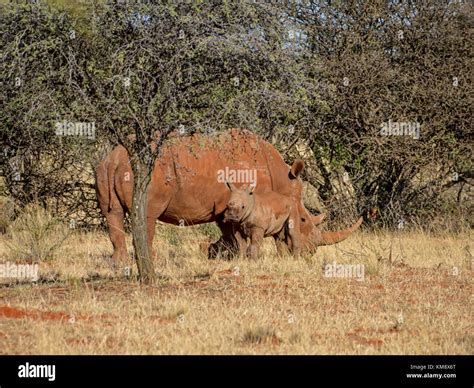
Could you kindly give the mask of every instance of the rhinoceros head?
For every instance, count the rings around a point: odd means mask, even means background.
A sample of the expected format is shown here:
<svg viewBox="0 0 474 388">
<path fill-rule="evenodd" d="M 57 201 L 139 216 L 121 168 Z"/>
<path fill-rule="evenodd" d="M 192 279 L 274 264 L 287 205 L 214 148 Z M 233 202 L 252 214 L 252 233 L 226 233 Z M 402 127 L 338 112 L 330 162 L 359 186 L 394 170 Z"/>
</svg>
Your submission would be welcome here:
<svg viewBox="0 0 474 388">
<path fill-rule="evenodd" d="M 252 211 L 254 205 L 253 192 L 255 188 L 255 185 L 250 185 L 245 187 L 237 188 L 230 182 L 226 182 L 226 185 L 231 192 L 231 195 L 224 213 L 224 222 L 240 222 L 246 218 Z"/>
<path fill-rule="evenodd" d="M 325 214 L 314 216 L 305 208 L 303 201 L 303 185 L 299 176 L 304 167 L 304 161 L 296 159 L 291 166 L 289 174 L 291 191 L 291 197 L 294 198 L 298 211 L 299 217 L 300 243 L 302 249 L 308 252 L 315 252 L 318 246 L 331 245 L 340 242 L 348 237 L 361 225 L 363 218 L 361 217 L 349 228 L 339 231 L 321 231 L 318 226 L 325 219 Z"/>
<path fill-rule="evenodd" d="M 349 237 L 363 222 L 363 217 L 360 217 L 353 225 L 346 229 L 338 231 L 323 231 L 317 226 L 321 223 L 320 216 L 312 216 L 305 208 L 302 212 L 300 208 L 300 231 L 301 248 L 308 252 L 314 253 L 318 246 L 331 245 L 342 241 Z"/>
</svg>

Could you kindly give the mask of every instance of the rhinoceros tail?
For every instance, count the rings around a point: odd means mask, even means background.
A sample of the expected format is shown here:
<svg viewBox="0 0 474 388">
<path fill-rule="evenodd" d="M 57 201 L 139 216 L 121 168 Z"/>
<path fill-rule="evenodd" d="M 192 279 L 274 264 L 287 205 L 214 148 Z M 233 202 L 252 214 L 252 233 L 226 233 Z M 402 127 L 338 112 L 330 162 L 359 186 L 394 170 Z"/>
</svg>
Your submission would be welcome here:
<svg viewBox="0 0 474 388">
<path fill-rule="evenodd" d="M 112 210 L 114 201 L 115 189 L 114 179 L 115 173 L 115 169 L 108 158 L 100 162 L 95 172 L 97 197 L 99 202 L 100 207 L 104 215 Z"/>
<path fill-rule="evenodd" d="M 350 236 L 353 232 L 359 228 L 363 221 L 363 217 L 360 217 L 352 226 L 346 229 L 339 231 L 325 231 L 321 232 L 321 241 L 318 241 L 317 245 L 319 246 L 330 245 L 335 244 L 344 240 Z"/>
<path fill-rule="evenodd" d="M 111 197 L 109 177 L 109 161 L 106 159 L 99 163 L 95 171 L 95 176 L 96 192 L 99 205 L 104 215 L 106 215 L 110 210 Z"/>
</svg>

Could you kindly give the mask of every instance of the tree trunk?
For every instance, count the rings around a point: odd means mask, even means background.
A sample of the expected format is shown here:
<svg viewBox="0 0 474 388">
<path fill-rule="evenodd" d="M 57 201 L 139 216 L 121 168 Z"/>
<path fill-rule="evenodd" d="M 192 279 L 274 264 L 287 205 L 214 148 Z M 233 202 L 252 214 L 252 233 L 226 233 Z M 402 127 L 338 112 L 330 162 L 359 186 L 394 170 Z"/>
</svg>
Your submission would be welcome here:
<svg viewBox="0 0 474 388">
<path fill-rule="evenodd" d="M 156 280 L 156 276 L 150 250 L 148 245 L 147 230 L 147 194 L 149 185 L 151 181 L 151 171 L 148 165 L 144 163 L 137 156 L 132 164 L 134 176 L 133 198 L 131 216 L 131 225 L 134 251 L 138 269 L 138 273 L 140 281 L 147 284 L 153 284 Z"/>
</svg>

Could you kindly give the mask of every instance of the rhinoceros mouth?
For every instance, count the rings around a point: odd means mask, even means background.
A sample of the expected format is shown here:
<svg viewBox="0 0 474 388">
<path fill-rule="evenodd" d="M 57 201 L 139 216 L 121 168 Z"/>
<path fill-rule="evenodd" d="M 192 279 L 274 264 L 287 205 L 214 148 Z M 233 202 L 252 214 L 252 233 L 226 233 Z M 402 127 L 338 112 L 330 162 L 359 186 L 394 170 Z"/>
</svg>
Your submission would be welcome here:
<svg viewBox="0 0 474 388">
<path fill-rule="evenodd" d="M 225 223 L 230 222 L 234 222 L 238 223 L 240 220 L 240 218 L 236 216 L 226 215 L 225 214 L 223 220 Z"/>
</svg>

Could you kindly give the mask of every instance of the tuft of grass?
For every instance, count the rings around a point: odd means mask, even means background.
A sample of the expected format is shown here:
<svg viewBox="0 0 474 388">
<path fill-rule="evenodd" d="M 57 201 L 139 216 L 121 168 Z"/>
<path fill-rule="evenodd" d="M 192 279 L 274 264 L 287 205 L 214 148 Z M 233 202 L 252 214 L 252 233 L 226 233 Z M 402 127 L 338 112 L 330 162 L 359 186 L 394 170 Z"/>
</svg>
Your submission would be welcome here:
<svg viewBox="0 0 474 388">
<path fill-rule="evenodd" d="M 261 344 L 269 342 L 280 342 L 280 341 L 275 331 L 269 327 L 255 327 L 257 328 L 247 329 L 242 338 L 242 342 L 248 344 Z"/>
<path fill-rule="evenodd" d="M 9 198 L 5 197 L 0 197 L 0 233 L 5 233 L 7 229 L 12 222 L 14 217 L 15 206 L 13 201 Z"/>
<path fill-rule="evenodd" d="M 173 320 L 184 321 L 185 314 L 186 314 L 188 309 L 184 306 L 181 304 L 174 304 L 170 305 L 160 306 L 158 309 L 159 316 L 164 319 L 169 320 Z"/>
<path fill-rule="evenodd" d="M 298 344 L 302 342 L 302 335 L 299 333 L 292 333 L 289 338 L 288 341 L 290 344 Z"/>
<path fill-rule="evenodd" d="M 220 230 L 216 224 L 214 223 L 208 223 L 206 224 L 202 224 L 197 227 L 198 232 L 209 238 L 214 240 L 218 240 L 221 234 Z"/>
<path fill-rule="evenodd" d="M 8 232 L 11 238 L 6 243 L 8 251 L 8 255 L 11 259 L 20 260 L 43 261 L 53 259 L 57 254 L 62 245 L 70 234 L 70 230 L 57 218 L 53 216 L 46 210 L 37 204 L 29 204 L 9 227 Z"/>
</svg>

